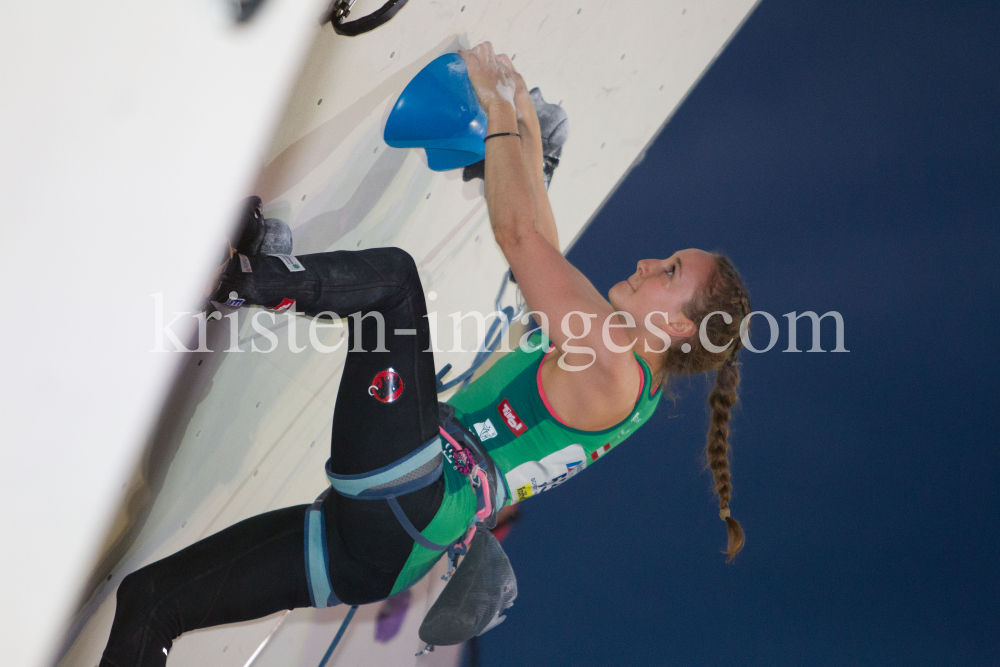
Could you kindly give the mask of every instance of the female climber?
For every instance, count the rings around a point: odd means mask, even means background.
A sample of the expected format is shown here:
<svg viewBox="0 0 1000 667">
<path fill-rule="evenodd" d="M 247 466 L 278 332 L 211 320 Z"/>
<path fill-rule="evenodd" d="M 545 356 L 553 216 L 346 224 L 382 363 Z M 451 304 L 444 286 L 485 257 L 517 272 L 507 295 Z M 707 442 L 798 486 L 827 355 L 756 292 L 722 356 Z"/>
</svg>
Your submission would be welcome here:
<svg viewBox="0 0 1000 667">
<path fill-rule="evenodd" d="M 485 166 L 485 192 L 493 233 L 540 328 L 439 409 L 425 302 L 415 263 L 404 250 L 388 248 L 301 255 L 295 271 L 278 257 L 259 254 L 228 263 L 215 298 L 276 309 L 294 303 L 298 313 L 332 319 L 359 313 L 348 326 L 348 351 L 335 407 L 328 475 L 333 485 L 315 504 L 280 509 L 249 518 L 125 577 L 118 590 L 116 614 L 101 665 L 119 667 L 164 665 L 173 640 L 189 630 L 262 617 L 284 609 L 344 603 L 363 604 L 385 599 L 417 582 L 448 548 L 460 544 L 477 518 L 550 489 L 592 464 L 644 423 L 654 411 L 668 376 L 716 371 L 706 452 L 728 533 L 729 560 L 743 547 L 743 531 L 729 512 L 728 420 L 737 397 L 739 324 L 750 311 L 747 294 L 734 267 L 726 257 L 692 249 L 638 262 L 636 272 L 610 289 L 606 298 L 562 256 L 545 188 L 539 123 L 529 93 L 510 61 L 487 42 L 461 54 L 488 121 Z M 478 465 L 470 467 L 454 434 L 466 433 Z M 474 476 L 487 467 L 495 476 Z"/>
</svg>

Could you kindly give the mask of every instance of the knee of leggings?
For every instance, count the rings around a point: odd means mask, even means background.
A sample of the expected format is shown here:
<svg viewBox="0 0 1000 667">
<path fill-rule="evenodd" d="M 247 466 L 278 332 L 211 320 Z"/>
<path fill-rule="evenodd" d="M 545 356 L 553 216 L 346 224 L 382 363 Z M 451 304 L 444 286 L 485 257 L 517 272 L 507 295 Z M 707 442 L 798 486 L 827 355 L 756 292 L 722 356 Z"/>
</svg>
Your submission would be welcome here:
<svg viewBox="0 0 1000 667">
<path fill-rule="evenodd" d="M 128 575 L 124 578 L 118 588 L 116 596 L 119 613 L 124 612 L 131 618 L 146 618 L 155 603 L 155 585 L 152 577 L 148 571 L 149 568 L 143 568 Z"/>
<path fill-rule="evenodd" d="M 419 276 L 415 261 L 407 251 L 396 247 L 387 247 L 379 250 L 383 257 L 388 263 L 388 269 L 391 273 L 393 278 L 399 281 L 408 287 L 415 285 L 420 286 Z"/>
<path fill-rule="evenodd" d="M 162 586 L 157 586 L 156 563 L 127 575 L 119 585 L 116 596 L 117 604 L 114 623 L 126 625 L 130 631 L 124 632 L 125 636 L 129 636 L 145 627 L 154 635 L 156 640 L 168 647 L 172 639 L 180 634 L 180 619 L 171 613 L 175 605 L 161 604 Z"/>
</svg>

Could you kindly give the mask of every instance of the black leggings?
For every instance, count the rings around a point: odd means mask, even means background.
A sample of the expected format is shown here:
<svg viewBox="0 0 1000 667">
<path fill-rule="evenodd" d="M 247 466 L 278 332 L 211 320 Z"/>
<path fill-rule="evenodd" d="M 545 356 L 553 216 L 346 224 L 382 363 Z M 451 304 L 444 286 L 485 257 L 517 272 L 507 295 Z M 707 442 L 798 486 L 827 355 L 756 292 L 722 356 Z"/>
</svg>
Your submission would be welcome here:
<svg viewBox="0 0 1000 667">
<path fill-rule="evenodd" d="M 305 271 L 290 272 L 278 257 L 251 257 L 252 273 L 243 273 L 237 260 L 230 262 L 218 293 L 224 301 L 231 290 L 249 303 L 273 308 L 286 299 L 295 299 L 297 310 L 313 316 L 328 310 L 345 317 L 353 313 L 379 312 L 384 320 L 384 352 L 378 352 L 378 323 L 374 316 L 362 319 L 360 341 L 355 337 L 354 318 L 349 319 L 348 353 L 335 408 L 331 449 L 331 469 L 337 474 L 357 474 L 381 468 L 405 456 L 438 433 L 438 414 L 434 368 L 423 292 L 414 262 L 407 253 L 394 247 L 351 252 L 341 251 L 297 257 Z M 263 617 L 280 610 L 311 606 L 305 573 L 304 532 L 305 504 L 258 515 L 236 524 L 125 577 L 118 589 L 116 615 L 100 667 L 163 667 L 173 639 L 190 630 Z M 352 500 L 330 492 L 324 502 L 331 578 L 335 595 L 347 604 L 363 604 L 387 598 L 414 544 L 384 501 Z M 426 527 L 437 512 L 443 496 L 443 480 L 397 499 L 418 531 Z M 382 402 L 369 391 L 377 374 L 392 367 L 402 381 L 402 392 L 395 401 Z"/>
</svg>

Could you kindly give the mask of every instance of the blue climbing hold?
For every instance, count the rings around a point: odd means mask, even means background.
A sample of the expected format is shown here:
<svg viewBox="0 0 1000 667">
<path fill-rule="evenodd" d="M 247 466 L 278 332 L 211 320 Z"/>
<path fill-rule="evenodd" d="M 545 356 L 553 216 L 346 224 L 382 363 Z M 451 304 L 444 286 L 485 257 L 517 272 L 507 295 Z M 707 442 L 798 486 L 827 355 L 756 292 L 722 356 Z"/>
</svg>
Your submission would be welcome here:
<svg viewBox="0 0 1000 667">
<path fill-rule="evenodd" d="M 390 146 L 400 148 L 425 148 L 429 166 L 434 171 L 445 171 L 464 167 L 484 159 L 487 117 L 475 95 L 464 60 L 457 54 L 447 54 L 437 58 L 427 65 L 410 81 L 397 100 L 387 120 L 384 132 L 384 141 Z"/>
</svg>

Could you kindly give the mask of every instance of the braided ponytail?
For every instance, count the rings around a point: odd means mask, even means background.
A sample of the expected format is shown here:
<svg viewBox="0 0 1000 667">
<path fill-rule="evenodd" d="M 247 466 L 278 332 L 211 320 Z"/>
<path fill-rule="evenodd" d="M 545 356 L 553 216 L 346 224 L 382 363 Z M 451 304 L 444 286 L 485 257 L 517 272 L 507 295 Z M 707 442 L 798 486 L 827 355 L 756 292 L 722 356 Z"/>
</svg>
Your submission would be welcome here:
<svg viewBox="0 0 1000 667">
<path fill-rule="evenodd" d="M 728 528 L 727 563 L 731 562 L 737 553 L 742 549 L 745 539 L 742 528 L 737 520 L 730 516 L 729 505 L 731 497 L 731 485 L 728 456 L 730 447 L 728 440 L 731 410 L 738 399 L 737 388 L 739 381 L 739 369 L 734 352 L 723 364 L 716 374 L 715 386 L 707 398 L 712 410 L 705 451 L 706 467 L 710 469 L 713 475 L 715 490 L 719 498 L 720 518 L 724 519 Z"/>
<path fill-rule="evenodd" d="M 703 290 L 686 305 L 683 313 L 701 330 L 702 320 L 711 313 L 721 311 L 731 316 L 730 322 L 719 316 L 711 317 L 704 329 L 707 338 L 716 345 L 725 345 L 727 341 L 733 341 L 726 351 L 718 354 L 711 352 L 702 345 L 700 335 L 696 334 L 687 339 L 674 341 L 664 354 L 662 382 L 671 374 L 687 375 L 716 370 L 715 385 L 708 397 L 711 414 L 705 449 L 706 468 L 712 471 L 715 491 L 719 499 L 720 516 L 727 524 L 728 539 L 726 551 L 728 564 L 743 547 L 746 537 L 739 522 L 729 514 L 732 491 L 729 466 L 729 425 L 732 409 L 738 401 L 737 389 L 740 379 L 737 354 L 742 345 L 739 333 L 740 322 L 751 312 L 748 296 L 739 274 L 727 257 L 716 254 L 716 269 Z M 690 346 L 688 354 L 678 349 L 684 342 Z"/>
</svg>

